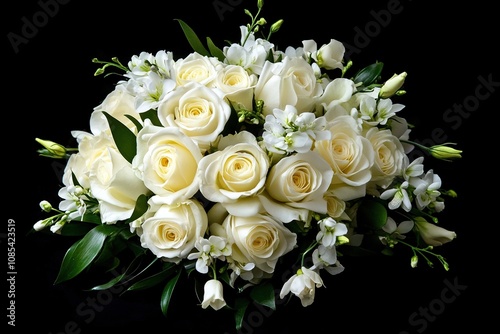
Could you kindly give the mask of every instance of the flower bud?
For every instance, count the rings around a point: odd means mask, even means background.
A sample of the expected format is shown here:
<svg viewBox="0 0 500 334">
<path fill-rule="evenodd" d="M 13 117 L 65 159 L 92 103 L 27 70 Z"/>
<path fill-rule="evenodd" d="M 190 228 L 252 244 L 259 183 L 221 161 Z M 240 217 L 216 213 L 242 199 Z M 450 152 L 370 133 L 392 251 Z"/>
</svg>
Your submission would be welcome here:
<svg viewBox="0 0 500 334">
<path fill-rule="evenodd" d="M 460 150 L 455 149 L 445 145 L 435 145 L 431 147 L 430 148 L 430 152 L 432 156 L 438 159 L 445 160 L 459 159 L 461 156 L 462 151 Z"/>
<path fill-rule="evenodd" d="M 341 236 L 337 236 L 336 246 L 337 244 L 337 246 L 349 243 L 349 239 L 346 237 L 342 235 Z"/>
<path fill-rule="evenodd" d="M 47 220 L 41 220 L 37 221 L 33 226 L 33 229 L 36 231 L 40 231 L 44 229 L 45 228 L 47 224 Z"/>
<path fill-rule="evenodd" d="M 411 258 L 411 263 L 410 263 L 412 268 L 416 268 L 418 263 L 418 257 L 417 255 L 413 255 Z"/>
<path fill-rule="evenodd" d="M 381 88 L 379 92 L 379 97 L 382 98 L 388 98 L 392 96 L 401 88 L 404 83 L 407 73 L 403 72 L 399 74 L 400 75 L 395 74 L 389 79 L 387 80 Z"/>
<path fill-rule="evenodd" d="M 39 204 L 42 210 L 46 212 L 50 212 L 52 210 L 52 206 L 48 201 L 44 200 L 42 200 Z"/>
<path fill-rule="evenodd" d="M 65 158 L 66 156 L 67 151 L 65 147 L 59 144 L 52 141 L 39 139 L 40 138 L 35 138 L 36 141 L 43 146 L 46 150 L 40 150 L 39 152 L 43 155 L 50 157 L 57 158 Z"/>
<path fill-rule="evenodd" d="M 270 29 L 272 33 L 274 33 L 278 31 L 283 23 L 283 19 L 281 19 L 279 20 L 272 25 Z"/>
</svg>

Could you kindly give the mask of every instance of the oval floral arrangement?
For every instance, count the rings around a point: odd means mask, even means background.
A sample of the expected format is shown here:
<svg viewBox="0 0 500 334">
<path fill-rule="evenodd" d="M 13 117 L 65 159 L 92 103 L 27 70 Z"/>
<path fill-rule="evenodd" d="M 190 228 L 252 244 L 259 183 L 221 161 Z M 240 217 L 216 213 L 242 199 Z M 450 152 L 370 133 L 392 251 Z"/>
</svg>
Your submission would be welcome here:
<svg viewBox="0 0 500 334">
<path fill-rule="evenodd" d="M 269 38 L 281 28 L 282 19 L 271 25 L 267 37 L 258 37 L 268 23 L 260 15 L 263 2 L 258 0 L 256 16 L 245 10 L 252 22 L 241 28 L 241 41 L 219 48 L 208 37 L 206 47 L 186 23 L 178 21 L 194 51 L 185 58 L 175 59 L 172 52 L 143 53 L 132 57 L 126 66 L 114 57 L 110 62 L 93 59 L 100 67 L 95 74 L 100 75 L 112 67 L 122 72 L 115 88 L 90 115 L 90 132 L 72 131 L 78 148 L 67 148 L 49 140 L 35 139 L 44 147 L 38 151 L 43 156 L 67 160 L 59 195 L 61 199 L 57 209 L 45 200 L 40 203 L 41 209 L 54 215 L 34 223 L 34 230 L 50 229 L 53 233 L 79 237 L 64 256 L 56 282 L 60 283 L 103 267 L 105 272 L 120 268 L 119 274 L 92 289 L 105 289 L 117 284 L 127 284 L 127 292 L 162 285 L 160 306 L 165 316 L 178 279 L 184 276 L 193 281 L 202 308 L 234 310 L 236 328 L 240 328 L 247 307 L 251 301 L 275 309 L 275 288 L 279 298 L 298 298 L 305 308 L 314 302 L 316 290 L 324 286 L 324 280 L 343 271 L 342 257 L 359 254 L 391 254 L 402 246 L 410 250 L 409 266 L 416 267 L 420 257 L 431 267 L 437 260 L 447 271 L 448 263 L 433 248 L 454 240 L 456 234 L 439 226 L 436 215 L 443 210 L 445 198 L 457 196 L 454 191 L 441 189 L 441 178 L 431 169 L 426 171 L 423 155 L 410 162 L 409 154 L 416 146 L 436 158 L 446 160 L 461 158 L 461 151 L 450 147 L 453 143 L 425 147 L 410 140 L 411 126 L 398 114 L 405 106 L 392 100 L 402 95 L 406 72 L 382 80 L 383 63 L 377 62 L 349 75 L 353 63 L 344 61 L 344 45 L 333 39 L 320 46 L 313 40 L 304 40 L 301 47 L 277 50 Z"/>
</svg>

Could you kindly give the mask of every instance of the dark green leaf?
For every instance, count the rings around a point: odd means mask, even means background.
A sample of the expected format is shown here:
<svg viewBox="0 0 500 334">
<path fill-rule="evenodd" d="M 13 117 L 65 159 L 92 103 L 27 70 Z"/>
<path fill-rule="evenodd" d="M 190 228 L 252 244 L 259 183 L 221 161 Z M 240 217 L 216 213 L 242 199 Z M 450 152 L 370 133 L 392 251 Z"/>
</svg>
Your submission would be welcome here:
<svg viewBox="0 0 500 334">
<path fill-rule="evenodd" d="M 123 115 L 126 117 L 136 126 L 138 132 L 139 131 L 141 130 L 143 126 L 136 118 L 131 115 L 127 114 Z"/>
<path fill-rule="evenodd" d="M 250 293 L 250 297 L 256 302 L 260 304 L 268 307 L 274 310 L 276 309 L 274 288 L 271 283 L 263 283 L 253 287 Z"/>
<path fill-rule="evenodd" d="M 210 51 L 211 55 L 217 57 L 219 61 L 223 62 L 225 58 L 223 51 L 214 44 L 211 38 L 207 37 L 207 44 Z"/>
<path fill-rule="evenodd" d="M 366 199 L 361 202 L 357 212 L 357 216 L 358 224 L 369 229 L 373 230 L 377 230 L 382 228 L 386 224 L 388 215 L 386 207 L 380 202 L 374 199 Z"/>
<path fill-rule="evenodd" d="M 146 119 L 149 119 L 153 125 L 163 127 L 158 117 L 158 113 L 156 109 L 150 109 L 150 110 L 140 113 L 140 116 L 143 121 Z"/>
<path fill-rule="evenodd" d="M 205 48 L 201 41 L 196 34 L 193 29 L 192 29 L 183 21 L 179 19 L 177 19 L 190 45 L 193 49 L 196 52 L 204 56 L 210 56 L 210 55 L 209 51 Z"/>
<path fill-rule="evenodd" d="M 247 298 L 238 297 L 235 301 L 235 307 L 234 305 L 235 310 L 234 315 L 235 317 L 236 329 L 239 330 L 242 328 L 242 325 L 244 318 L 245 313 L 247 308 L 249 304 L 249 300 Z"/>
<path fill-rule="evenodd" d="M 158 284 L 164 281 L 167 277 L 171 275 L 174 269 L 174 265 L 172 263 L 172 265 L 153 275 L 143 279 L 131 285 L 127 290 L 128 291 L 143 290 L 149 288 Z"/>
<path fill-rule="evenodd" d="M 143 194 L 140 194 L 137 199 L 134 210 L 131 216 L 126 222 L 127 223 L 133 222 L 135 220 L 139 218 L 147 211 L 148 207 L 148 201 L 149 197 Z"/>
<path fill-rule="evenodd" d="M 161 300 L 161 308 L 162 312 L 166 317 L 171 298 L 176 284 L 183 270 L 179 270 L 179 271 L 166 285 L 162 293 Z"/>
<path fill-rule="evenodd" d="M 66 253 L 63 259 L 60 270 L 56 279 L 55 284 L 57 284 L 75 277 L 91 264 L 100 252 L 107 237 L 111 235 L 117 231 L 116 227 L 109 225 L 99 225 L 88 232 L 85 236 L 70 247 Z"/>
<path fill-rule="evenodd" d="M 117 276 L 106 283 L 100 285 L 94 286 L 91 290 L 95 291 L 100 290 L 105 290 L 110 288 L 121 282 L 125 276 L 125 273 L 122 274 Z"/>
<path fill-rule="evenodd" d="M 113 138 L 116 145 L 119 151 L 126 160 L 131 163 L 133 159 L 136 154 L 136 137 L 134 133 L 126 126 L 118 120 L 106 112 L 102 112 L 106 117 L 108 121 Z"/>
<path fill-rule="evenodd" d="M 370 65 L 366 67 L 359 71 L 353 79 L 354 83 L 359 84 L 357 83 L 362 83 L 362 87 L 366 87 L 376 82 L 376 80 L 380 77 L 383 67 L 383 63 L 381 62 L 377 62 L 375 63 Z"/>
</svg>

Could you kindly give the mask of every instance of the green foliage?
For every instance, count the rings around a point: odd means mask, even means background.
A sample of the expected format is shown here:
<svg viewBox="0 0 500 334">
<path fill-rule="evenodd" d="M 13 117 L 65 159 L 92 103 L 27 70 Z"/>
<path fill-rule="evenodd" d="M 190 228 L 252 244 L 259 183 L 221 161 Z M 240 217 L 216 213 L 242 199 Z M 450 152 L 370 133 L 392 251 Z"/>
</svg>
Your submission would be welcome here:
<svg viewBox="0 0 500 334">
<path fill-rule="evenodd" d="M 172 279 L 168 281 L 164 288 L 162 293 L 160 306 L 163 313 L 166 317 L 172 295 L 175 287 L 182 272 L 182 270 L 178 270 L 178 273 Z"/>
<path fill-rule="evenodd" d="M 133 158 L 136 154 L 136 137 L 134 133 L 127 127 L 122 123 L 114 117 L 108 113 L 104 111 L 103 113 L 106 117 L 108 121 L 113 138 L 117 147 L 119 151 L 128 162 L 132 163 Z"/>
<path fill-rule="evenodd" d="M 361 84 L 358 87 L 358 91 L 362 91 L 364 89 L 370 89 L 371 85 L 376 84 L 381 75 L 384 63 L 380 62 L 376 62 L 362 69 L 356 74 L 352 80 L 357 84 Z"/>
<path fill-rule="evenodd" d="M 91 230 L 81 239 L 75 243 L 69 248 L 64 257 L 57 277 L 55 283 L 56 284 L 63 282 L 75 277 L 88 267 L 100 253 L 107 238 L 118 232 L 118 227 L 111 225 L 98 225 Z"/>
</svg>

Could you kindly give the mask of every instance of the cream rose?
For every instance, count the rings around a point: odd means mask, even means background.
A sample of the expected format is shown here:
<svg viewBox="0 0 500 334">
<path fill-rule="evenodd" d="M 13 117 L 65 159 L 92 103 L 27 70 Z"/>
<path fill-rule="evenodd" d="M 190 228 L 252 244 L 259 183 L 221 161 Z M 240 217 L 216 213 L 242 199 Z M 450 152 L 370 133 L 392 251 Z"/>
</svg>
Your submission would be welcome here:
<svg viewBox="0 0 500 334">
<path fill-rule="evenodd" d="M 219 150 L 202 158 L 199 164 L 199 171 L 201 182 L 200 191 L 209 201 L 227 204 L 234 203 L 239 200 L 257 195 L 263 190 L 270 163 L 269 159 L 266 153 L 259 145 L 254 135 L 246 131 L 242 131 L 235 135 L 229 135 L 221 139 L 219 143 Z"/>
<path fill-rule="evenodd" d="M 292 105 L 300 112 L 314 112 L 316 100 L 322 93 L 322 88 L 318 83 L 313 68 L 302 58 L 297 58 L 285 57 L 282 62 L 272 63 L 266 62 L 255 88 L 255 100 L 264 100 L 264 115 L 272 114 L 273 109 L 277 108 L 284 111 L 286 105 Z"/>
<path fill-rule="evenodd" d="M 271 217 L 267 215 L 258 214 L 250 217 L 241 217 L 232 215 L 228 215 L 224 220 L 222 224 L 222 229 L 228 241 L 232 246 L 231 258 L 241 264 L 253 263 L 255 266 L 252 271 L 261 271 L 265 273 L 272 274 L 279 258 L 291 251 L 295 247 L 297 242 L 295 233 L 293 233 L 282 224 Z M 211 227 L 211 231 L 217 231 L 217 229 Z M 261 276 L 257 272 L 255 276 Z"/>
<path fill-rule="evenodd" d="M 172 127 L 161 127 L 153 125 L 147 118 L 144 126 L 139 132 L 137 136 L 137 152 L 132 162 L 133 167 L 144 182 L 145 186 L 152 191 L 155 195 L 149 200 L 157 204 L 161 203 L 172 204 L 186 200 L 193 196 L 199 189 L 199 179 L 197 175 L 198 164 L 202 157 L 198 147 L 193 140 L 181 132 L 178 128 Z"/>
<path fill-rule="evenodd" d="M 208 220 L 207 215 L 203 207 L 197 200 L 192 199 L 184 202 L 173 205 L 164 204 L 158 207 L 153 207 L 152 212 L 145 213 L 147 217 L 142 224 L 137 230 L 137 233 L 140 237 L 141 246 L 145 248 L 150 249 L 153 254 L 167 262 L 173 262 L 177 263 L 188 256 L 195 246 L 195 242 L 199 237 L 203 237 L 208 227 Z"/>
<path fill-rule="evenodd" d="M 254 74 L 249 74 L 242 66 L 234 65 L 227 65 L 219 71 L 215 82 L 215 86 L 223 91 L 227 99 L 232 103 L 236 110 L 242 109 L 253 110 L 253 93 L 254 87 L 257 81 L 257 76 Z"/>
<path fill-rule="evenodd" d="M 224 99 L 224 94 L 220 89 L 216 88 L 212 89 L 195 82 L 193 82 L 177 88 L 158 107 L 158 116 L 161 124 L 167 127 L 174 127 L 178 128 L 197 143 L 203 154 L 217 138 L 224 128 L 231 114 L 231 109 L 229 104 Z"/>
<path fill-rule="evenodd" d="M 403 168 L 405 167 L 405 159 L 406 155 L 403 146 L 397 137 L 394 136 L 390 130 L 380 130 L 377 128 L 372 128 L 366 132 L 365 136 L 371 143 L 375 153 L 374 164 L 372 168 L 372 181 L 386 189 L 395 177 L 402 175 Z"/>
<path fill-rule="evenodd" d="M 114 144 L 114 141 L 104 131 L 100 135 L 92 137 L 87 137 L 79 144 L 79 153 L 82 157 L 88 171 L 88 180 L 92 195 L 99 201 L 101 219 L 103 223 L 112 224 L 118 221 L 128 219 L 134 210 L 137 198 L 141 195 L 150 193 L 149 189 L 145 186 L 141 179 L 137 177 L 130 163 L 123 157 Z"/>
<path fill-rule="evenodd" d="M 331 134 L 331 139 L 316 141 L 314 151 L 318 153 L 325 159 L 332 169 L 334 173 L 330 189 L 333 195 L 342 200 L 346 201 L 362 197 L 366 194 L 366 185 L 371 180 L 372 174 L 371 169 L 374 163 L 374 151 L 370 142 L 359 133 L 356 121 L 350 116 L 339 116 L 329 123 L 329 127 Z"/>
<path fill-rule="evenodd" d="M 112 92 L 108 94 L 104 100 L 99 106 L 95 107 L 90 119 L 90 128 L 92 133 L 96 135 L 103 131 L 107 131 L 110 132 L 109 128 L 109 124 L 103 112 L 104 111 L 112 116 L 122 123 L 128 128 L 135 133 L 138 131 L 136 125 L 127 116 L 131 116 L 140 123 L 142 123 L 141 117 L 134 107 L 135 100 L 134 97 L 121 86 L 117 86 Z"/>
<path fill-rule="evenodd" d="M 279 162 L 272 167 L 267 177 L 265 188 L 270 197 L 276 201 L 278 205 L 274 205 L 267 201 L 263 201 L 263 205 L 272 216 L 277 217 L 282 221 L 286 223 L 294 219 L 299 219 L 299 216 L 295 215 L 291 209 L 289 213 L 287 207 L 305 209 L 320 213 L 327 213 L 327 204 L 324 195 L 330 185 L 333 175 L 333 171 L 323 158 L 313 151 L 305 153 L 300 153 L 282 158 Z"/>
<path fill-rule="evenodd" d="M 174 66 L 177 84 L 180 86 L 184 85 L 190 82 L 197 82 L 206 86 L 212 86 L 214 80 L 217 74 L 216 66 L 221 64 L 216 58 L 204 56 L 194 51 L 185 58 L 177 60 Z"/>
</svg>

